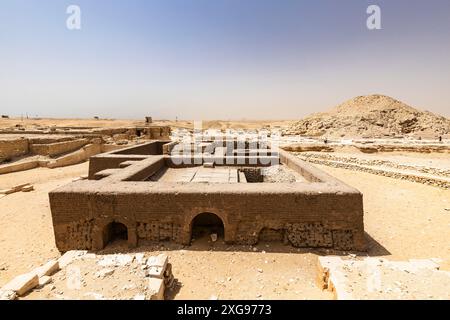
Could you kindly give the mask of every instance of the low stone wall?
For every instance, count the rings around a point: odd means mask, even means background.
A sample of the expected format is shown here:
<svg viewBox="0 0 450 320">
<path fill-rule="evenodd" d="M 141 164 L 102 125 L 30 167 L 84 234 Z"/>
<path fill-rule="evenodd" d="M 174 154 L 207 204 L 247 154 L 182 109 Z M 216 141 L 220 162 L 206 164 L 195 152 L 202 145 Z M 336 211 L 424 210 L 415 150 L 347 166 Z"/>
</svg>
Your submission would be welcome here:
<svg viewBox="0 0 450 320">
<path fill-rule="evenodd" d="M 56 156 L 79 149 L 89 143 L 89 139 L 79 139 L 77 140 L 67 141 L 48 144 L 31 144 L 30 149 L 31 153 L 38 155 L 48 156 L 52 157 Z"/>
<path fill-rule="evenodd" d="M 381 144 L 383 143 L 367 143 L 355 142 L 350 145 L 330 142 L 327 144 L 311 143 L 295 143 L 281 147 L 283 150 L 293 152 L 333 152 L 345 149 L 352 149 L 355 151 L 359 151 L 367 154 L 371 154 L 381 152 L 403 152 L 426 153 L 450 153 L 450 146 L 447 144 L 433 144 L 405 143 L 401 144 L 389 143 Z"/>
<path fill-rule="evenodd" d="M 27 154 L 29 151 L 29 144 L 27 139 L 23 138 L 18 138 L 20 139 L 0 140 L 0 163 L 5 160 L 8 160 L 12 158 L 21 156 Z"/>
<path fill-rule="evenodd" d="M 4 174 L 27 170 L 32 169 L 38 167 L 47 167 L 52 169 L 54 168 L 67 166 L 77 164 L 83 162 L 87 160 L 92 156 L 101 153 L 102 149 L 101 145 L 95 144 L 90 144 L 74 152 L 58 158 L 53 160 L 33 160 L 10 164 L 0 165 L 0 174 Z"/>
<path fill-rule="evenodd" d="M 306 157 L 301 157 L 302 159 L 311 163 L 332 167 L 364 172 L 377 175 L 398 179 L 429 185 L 446 189 L 450 189 L 450 182 L 443 178 L 427 176 L 423 176 L 416 174 L 400 172 L 401 171 L 394 171 L 386 170 L 378 168 L 372 168 L 367 166 L 351 163 L 328 160 Z"/>
<path fill-rule="evenodd" d="M 40 161 L 38 160 L 32 160 L 30 161 L 25 161 L 17 163 L 7 164 L 4 165 L 0 165 L 0 175 L 14 172 L 23 171 L 35 168 L 40 166 Z"/>
<path fill-rule="evenodd" d="M 325 289 L 333 293 L 335 299 L 340 300 L 432 300 L 440 299 L 445 300 L 450 299 L 450 271 L 441 271 L 436 259 L 411 259 L 407 261 L 390 261 L 386 259 L 377 257 L 367 257 L 361 258 L 353 255 L 344 258 L 336 256 L 318 257 L 318 266 L 317 283 L 321 289 Z"/>
<path fill-rule="evenodd" d="M 87 160 L 92 156 L 101 153 L 101 145 L 97 144 L 90 144 L 85 146 L 79 150 L 51 161 L 47 165 L 47 167 L 52 168 L 60 167 L 77 164 Z"/>
</svg>

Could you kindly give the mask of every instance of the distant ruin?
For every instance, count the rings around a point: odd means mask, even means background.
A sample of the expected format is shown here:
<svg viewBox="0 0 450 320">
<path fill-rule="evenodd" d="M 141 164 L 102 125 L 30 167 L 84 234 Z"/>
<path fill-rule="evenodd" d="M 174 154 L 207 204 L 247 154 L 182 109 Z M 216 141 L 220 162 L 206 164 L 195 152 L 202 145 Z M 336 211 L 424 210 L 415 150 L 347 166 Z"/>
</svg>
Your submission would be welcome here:
<svg viewBox="0 0 450 320">
<path fill-rule="evenodd" d="M 253 149 L 248 143 L 241 149 L 236 141 L 204 142 L 200 146 L 201 154 L 178 154 L 176 150 L 184 147 L 168 140 L 158 140 L 90 157 L 89 179 L 76 181 L 53 191 L 49 194 L 56 244 L 60 251 L 78 249 L 99 250 L 115 239 L 125 239 L 130 247 L 136 247 L 142 242 L 170 241 L 188 246 L 198 229 L 205 228 L 223 238 L 226 243 L 253 245 L 261 241 L 282 241 L 295 247 L 330 248 L 345 250 L 364 250 L 363 200 L 360 192 L 284 151 L 260 145 Z M 275 175 L 270 175 L 271 170 L 277 170 Z"/>
<path fill-rule="evenodd" d="M 168 139 L 170 135 L 170 126 L 153 126 L 149 125 L 120 128 L 74 127 L 57 127 L 27 128 L 17 124 L 14 128 L 0 129 L 0 174 L 26 170 L 38 167 L 47 167 L 52 168 L 75 164 L 84 161 L 97 154 L 121 148 L 129 144 L 135 144 L 141 140 Z"/>
</svg>

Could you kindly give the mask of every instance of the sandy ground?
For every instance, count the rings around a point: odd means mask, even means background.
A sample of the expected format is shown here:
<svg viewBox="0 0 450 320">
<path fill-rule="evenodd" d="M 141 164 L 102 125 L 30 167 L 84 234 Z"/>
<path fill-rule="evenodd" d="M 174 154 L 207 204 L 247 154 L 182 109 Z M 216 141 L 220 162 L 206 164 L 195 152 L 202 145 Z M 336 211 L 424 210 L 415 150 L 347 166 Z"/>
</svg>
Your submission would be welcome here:
<svg viewBox="0 0 450 320">
<path fill-rule="evenodd" d="M 28 193 L 19 192 L 0 198 L 0 286 L 15 276 L 29 271 L 50 259 L 60 255 L 54 243 L 53 230 L 48 198 L 48 192 L 58 187 L 68 183 L 75 177 L 86 174 L 88 167 L 88 162 L 78 165 L 55 169 L 41 168 L 4 175 L 0 175 L 0 190 L 24 183 L 30 183 L 34 185 L 35 190 Z"/>
<path fill-rule="evenodd" d="M 226 246 L 219 241 L 213 244 L 205 239 L 199 239 L 190 247 L 183 247 L 167 244 L 158 247 L 146 246 L 138 248 L 132 252 L 146 251 L 156 254 L 162 251 L 168 254 L 173 267 L 173 272 L 180 285 L 173 294 L 174 299 L 207 299 L 213 295 L 223 299 L 331 299 L 331 294 L 322 291 L 315 285 L 317 250 L 299 250 L 279 244 L 260 244 L 256 247 Z M 450 191 L 415 183 L 358 172 L 317 166 L 364 192 L 365 225 L 370 247 L 367 254 L 371 256 L 385 256 L 390 259 L 401 260 L 412 258 L 442 258 L 442 268 L 450 271 Z M 0 277 L 0 286 L 19 274 L 27 272 L 59 254 L 54 244 L 51 216 L 48 201 L 48 192 L 87 172 L 88 164 L 84 164 L 55 169 L 42 168 L 0 176 L 0 189 L 27 182 L 34 184 L 36 190 L 30 193 L 17 193 L 0 198 Z M 122 248 L 113 246 L 104 250 L 105 254 Z M 49 298 L 44 293 L 33 298 Z"/>
<path fill-rule="evenodd" d="M 397 260 L 403 260 L 413 258 L 439 258 L 444 260 L 441 264 L 442 269 L 450 270 L 450 190 L 442 189 L 411 182 L 384 177 L 366 173 L 315 165 L 317 167 L 329 173 L 348 184 L 360 190 L 364 196 L 364 220 L 365 230 L 369 237 L 371 247 L 367 253 L 372 256 L 378 255 Z"/>
</svg>

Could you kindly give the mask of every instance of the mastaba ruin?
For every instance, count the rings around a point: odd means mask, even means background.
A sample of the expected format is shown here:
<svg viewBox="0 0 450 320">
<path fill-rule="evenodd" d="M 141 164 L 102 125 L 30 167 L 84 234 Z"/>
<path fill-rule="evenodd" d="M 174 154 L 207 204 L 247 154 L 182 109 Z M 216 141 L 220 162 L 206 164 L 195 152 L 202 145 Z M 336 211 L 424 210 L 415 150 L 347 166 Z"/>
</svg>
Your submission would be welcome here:
<svg viewBox="0 0 450 320">
<path fill-rule="evenodd" d="M 88 179 L 76 181 L 55 190 L 49 194 L 56 244 L 60 251 L 78 249 L 99 250 L 115 239 L 126 239 L 129 247 L 135 247 L 144 242 L 170 241 L 188 246 L 197 231 L 206 229 L 223 238 L 226 243 L 252 245 L 262 241 L 281 241 L 296 247 L 329 248 L 344 250 L 364 250 L 363 197 L 360 192 L 284 151 L 260 144 L 255 146 L 247 142 L 241 145 L 236 141 L 205 141 L 195 146 L 201 151 L 185 154 L 186 144 L 162 140 L 158 140 L 93 156 L 90 160 Z"/>
</svg>

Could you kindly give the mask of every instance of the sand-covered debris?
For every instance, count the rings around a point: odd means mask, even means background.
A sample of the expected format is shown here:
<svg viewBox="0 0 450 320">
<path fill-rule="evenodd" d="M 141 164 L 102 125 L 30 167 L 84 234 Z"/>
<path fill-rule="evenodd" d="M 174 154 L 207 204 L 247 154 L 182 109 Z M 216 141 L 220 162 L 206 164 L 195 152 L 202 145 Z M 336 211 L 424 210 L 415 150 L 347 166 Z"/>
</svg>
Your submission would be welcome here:
<svg viewBox="0 0 450 320">
<path fill-rule="evenodd" d="M 427 111 L 421 111 L 411 107 L 402 102 L 390 97 L 376 94 L 377 95 L 360 96 L 347 101 L 326 112 L 313 114 L 299 121 L 295 122 L 288 128 L 286 133 L 313 136 L 342 137 L 379 137 L 388 136 L 409 135 L 440 136 L 450 133 L 450 119 L 437 115 Z"/>
</svg>

